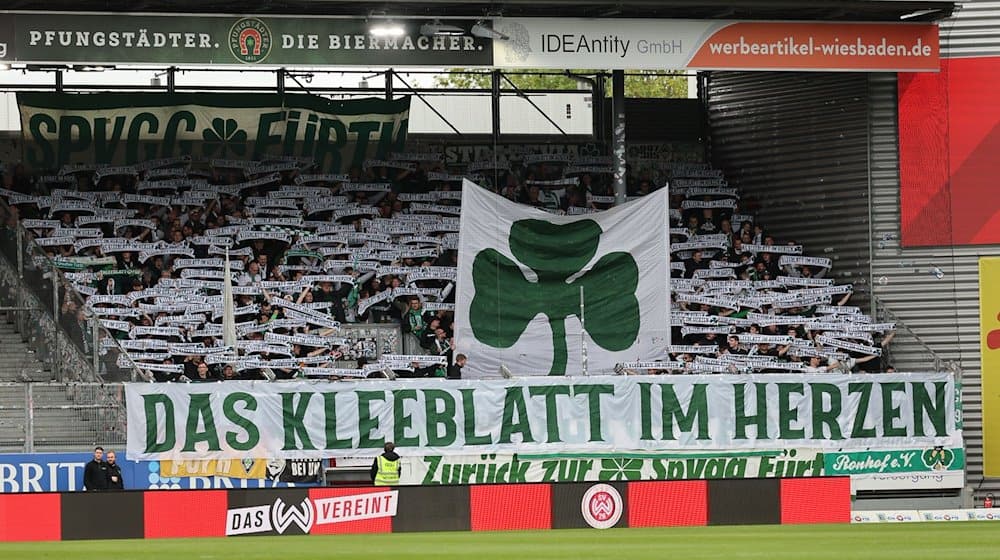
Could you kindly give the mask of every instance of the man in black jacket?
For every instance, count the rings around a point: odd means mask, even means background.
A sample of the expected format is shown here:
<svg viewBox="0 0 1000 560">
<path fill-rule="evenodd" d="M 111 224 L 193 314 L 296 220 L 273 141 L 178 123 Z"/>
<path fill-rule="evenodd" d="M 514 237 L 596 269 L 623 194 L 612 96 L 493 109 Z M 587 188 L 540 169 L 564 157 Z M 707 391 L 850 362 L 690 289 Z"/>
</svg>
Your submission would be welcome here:
<svg viewBox="0 0 1000 560">
<path fill-rule="evenodd" d="M 114 451 L 109 451 L 107 454 L 107 460 L 106 464 L 107 472 L 107 490 L 124 490 L 124 482 L 120 466 L 116 462 L 116 455 Z"/>
<path fill-rule="evenodd" d="M 467 359 L 466 355 L 460 353 L 455 356 L 454 364 L 448 368 L 447 377 L 449 379 L 462 379 L 461 370 L 466 365 Z"/>
<path fill-rule="evenodd" d="M 84 487 L 86 491 L 91 492 L 103 491 L 108 489 L 107 464 L 103 462 L 103 457 L 104 451 L 102 447 L 96 447 L 94 451 L 94 458 L 86 464 L 84 471 Z"/>
</svg>

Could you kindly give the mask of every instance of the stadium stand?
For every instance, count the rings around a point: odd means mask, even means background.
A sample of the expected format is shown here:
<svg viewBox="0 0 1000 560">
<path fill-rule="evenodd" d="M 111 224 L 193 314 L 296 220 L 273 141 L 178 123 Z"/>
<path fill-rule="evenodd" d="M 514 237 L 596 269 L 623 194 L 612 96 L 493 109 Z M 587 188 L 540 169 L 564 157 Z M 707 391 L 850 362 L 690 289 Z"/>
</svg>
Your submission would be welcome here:
<svg viewBox="0 0 1000 560">
<path fill-rule="evenodd" d="M 66 166 L 56 175 L 28 177 L 18 167 L 7 175 L 3 192 L 7 228 L 19 221 L 54 266 L 63 271 L 64 288 L 85 297 L 85 305 L 64 297 L 59 324 L 82 348 L 90 342 L 85 333 L 87 316 L 95 313 L 108 334 L 101 342 L 101 350 L 123 349 L 118 366 L 135 366 L 157 381 L 322 377 L 333 379 L 383 376 L 388 368 L 406 376 L 442 376 L 456 348 L 452 338 L 461 180 L 466 176 L 522 203 L 569 215 L 595 212 L 613 205 L 609 159 L 527 156 L 520 165 L 473 163 L 464 169 L 447 169 L 437 154 L 396 154 L 390 160 L 370 161 L 344 175 L 311 174 L 312 162 L 291 158 L 256 161 L 167 159 L 125 167 Z M 674 345 L 664 349 L 664 361 L 621 367 L 620 373 L 850 372 L 885 368 L 879 359 L 895 325 L 876 322 L 848 302 L 853 288 L 826 277 L 831 259 L 805 256 L 802 245 L 773 239 L 752 215 L 740 212 L 739 195 L 717 171 L 702 163 L 666 165 L 661 176 L 642 171 L 630 184 L 630 196 L 641 196 L 666 183 L 671 190 L 672 320 Z M 408 364 L 387 358 L 371 364 L 357 342 L 344 335 L 344 323 L 399 323 Z M 235 280 L 232 300 L 237 318 L 238 354 L 223 343 L 224 269 L 227 250 Z"/>
</svg>

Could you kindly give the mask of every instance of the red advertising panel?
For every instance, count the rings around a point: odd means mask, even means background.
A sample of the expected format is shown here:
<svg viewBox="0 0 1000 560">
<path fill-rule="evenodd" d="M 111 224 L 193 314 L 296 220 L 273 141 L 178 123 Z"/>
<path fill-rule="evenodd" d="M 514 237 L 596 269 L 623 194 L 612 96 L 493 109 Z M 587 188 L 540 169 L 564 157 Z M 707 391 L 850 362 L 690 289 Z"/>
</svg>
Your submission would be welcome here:
<svg viewBox="0 0 1000 560">
<path fill-rule="evenodd" d="M 145 538 L 221 537 L 226 535 L 225 524 L 228 500 L 227 490 L 173 490 L 169 491 L 152 491 L 144 494 L 144 520 Z"/>
<path fill-rule="evenodd" d="M 831 25 L 827 24 L 784 22 L 739 22 L 727 26 L 711 35 L 698 49 L 688 66 L 695 68 L 791 70 L 815 70 L 828 69 L 847 70 L 936 71 L 938 67 L 939 34 L 937 25 L 920 24 L 915 25 L 852 23 Z"/>
<path fill-rule="evenodd" d="M 783 479 L 780 482 L 781 524 L 830 523 L 849 523 L 851 514 L 851 498 L 850 477 Z"/>
<path fill-rule="evenodd" d="M 61 539 L 61 495 L 53 492 L 48 494 L 0 494 L 0 541 L 48 541 Z"/>
<path fill-rule="evenodd" d="M 631 482 L 628 486 L 628 500 L 629 504 L 628 527 L 697 526 L 707 525 L 707 480 L 694 481 L 675 481 L 667 483 L 651 481 L 647 482 Z"/>
<path fill-rule="evenodd" d="M 975 245 L 1000 243 L 1000 198 L 996 194 L 996 178 L 1000 175 L 1000 97 L 996 93 L 1000 83 L 1000 57 L 942 59 L 940 74 L 900 74 L 898 81 L 898 103 L 900 168 L 901 240 L 903 246 Z"/>
<path fill-rule="evenodd" d="M 471 527 L 473 531 L 544 529 L 552 528 L 551 511 L 551 484 L 511 484 L 507 485 L 484 485 L 470 487 L 470 503 Z"/>
<path fill-rule="evenodd" d="M 315 513 L 315 521 L 309 534 L 385 533 L 392 532 L 392 519 L 396 512 L 397 493 L 394 489 L 385 487 L 359 488 L 317 488 L 309 490 L 309 499 L 312 501 Z"/>
<path fill-rule="evenodd" d="M 128 492 L 0 494 L 0 541 L 218 537 L 223 536 L 335 534 L 446 531 L 477 531 L 725 525 L 771 523 L 829 523 L 850 521 L 850 478 L 815 478 L 795 479 L 716 479 L 712 480 L 510 484 L 385 487 L 345 487 Z"/>
</svg>

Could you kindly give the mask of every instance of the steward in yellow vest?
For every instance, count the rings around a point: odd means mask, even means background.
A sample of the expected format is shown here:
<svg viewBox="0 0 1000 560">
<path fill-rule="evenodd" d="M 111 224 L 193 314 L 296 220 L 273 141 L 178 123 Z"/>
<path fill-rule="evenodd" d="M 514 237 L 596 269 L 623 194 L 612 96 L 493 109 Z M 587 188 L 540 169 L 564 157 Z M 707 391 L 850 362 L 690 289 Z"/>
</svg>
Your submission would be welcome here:
<svg viewBox="0 0 1000 560">
<path fill-rule="evenodd" d="M 371 476 L 373 481 L 376 486 L 387 486 L 399 484 L 400 473 L 401 469 L 400 462 L 400 456 L 394 452 L 394 444 L 388 441 L 384 446 L 384 453 L 376 458 L 371 468 Z"/>
</svg>

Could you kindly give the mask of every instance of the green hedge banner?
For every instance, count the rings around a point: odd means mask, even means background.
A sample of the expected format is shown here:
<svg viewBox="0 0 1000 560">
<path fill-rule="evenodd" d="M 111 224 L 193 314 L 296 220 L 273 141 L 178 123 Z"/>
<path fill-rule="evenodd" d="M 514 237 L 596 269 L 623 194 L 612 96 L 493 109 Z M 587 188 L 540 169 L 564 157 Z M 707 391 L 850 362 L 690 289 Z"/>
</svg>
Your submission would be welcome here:
<svg viewBox="0 0 1000 560">
<path fill-rule="evenodd" d="M 636 481 L 641 480 L 682 480 L 797 477 L 824 476 L 824 454 L 818 450 L 788 449 L 786 450 L 696 454 L 687 453 L 617 456 L 546 456 L 500 455 L 403 457 L 401 465 L 400 485 L 414 485 L 521 483 Z"/>
<path fill-rule="evenodd" d="M 269 156 L 292 156 L 315 160 L 319 172 L 338 172 L 362 165 L 367 158 L 380 158 L 404 148 L 409 115 L 409 96 L 395 100 L 369 99 L 333 101 L 317 96 L 299 94 L 211 94 L 110 93 L 90 94 L 19 93 L 18 97 L 26 162 L 34 168 L 53 169 L 72 163 L 131 165 L 149 160 L 185 156 L 207 159 L 263 159 Z"/>
<path fill-rule="evenodd" d="M 302 458 L 378 455 L 385 442 L 393 440 L 403 455 L 475 455 L 487 453 L 613 453 L 801 448 L 824 450 L 904 449 L 936 447 L 961 448 L 961 432 L 957 429 L 953 378 L 948 373 L 835 376 L 777 374 L 562 378 L 527 378 L 498 381 L 463 381 L 421 380 L 277 383 L 234 381 L 217 384 L 127 384 L 126 392 L 128 415 L 127 457 L 134 460 L 238 459 L 243 457 Z"/>
</svg>

